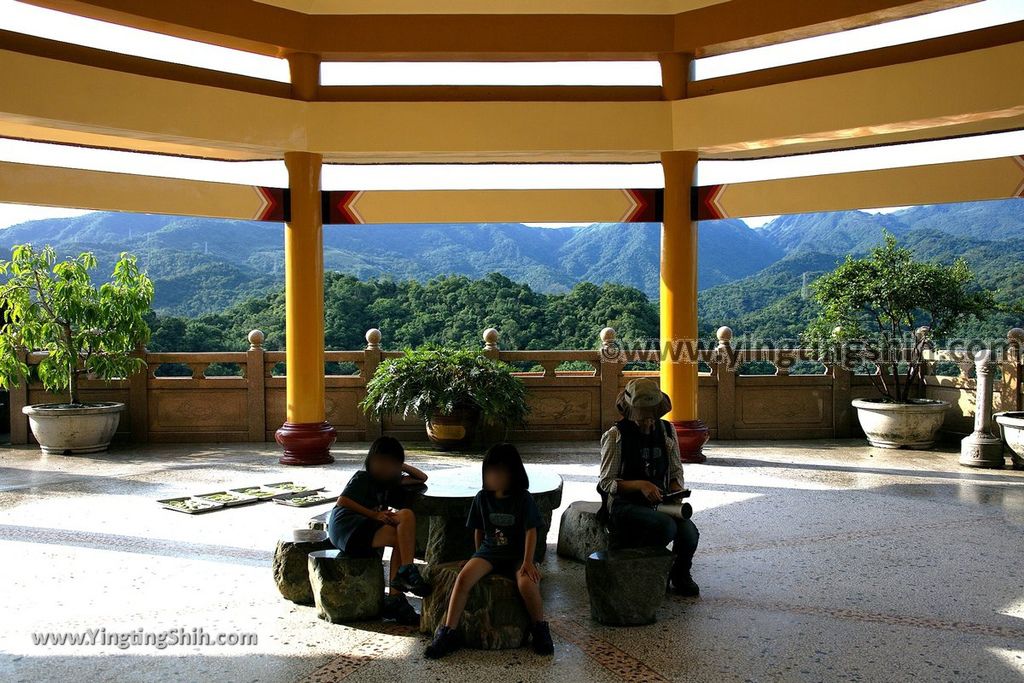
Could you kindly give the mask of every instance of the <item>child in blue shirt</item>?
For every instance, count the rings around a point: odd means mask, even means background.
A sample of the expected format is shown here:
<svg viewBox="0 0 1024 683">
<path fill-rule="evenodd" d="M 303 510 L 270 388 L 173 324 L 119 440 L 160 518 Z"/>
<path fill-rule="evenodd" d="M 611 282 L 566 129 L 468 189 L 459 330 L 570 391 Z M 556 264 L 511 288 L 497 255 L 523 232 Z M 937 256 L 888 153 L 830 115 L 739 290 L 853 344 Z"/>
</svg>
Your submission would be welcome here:
<svg viewBox="0 0 1024 683">
<path fill-rule="evenodd" d="M 515 580 L 533 623 L 530 632 L 535 652 L 545 655 L 553 654 L 553 645 L 548 624 L 543 617 L 543 605 L 539 585 L 541 577 L 535 556 L 541 517 L 535 502 L 529 491 L 529 479 L 518 450 L 510 444 L 499 444 L 488 450 L 482 465 L 482 489 L 474 500 L 466 525 L 473 530 L 477 550 L 460 571 L 453 588 L 445 621 L 437 630 L 424 656 L 433 659 L 440 658 L 458 649 L 460 645 L 457 629 L 471 589 L 484 577 L 493 572 L 505 575 Z"/>
<path fill-rule="evenodd" d="M 392 437 L 380 437 L 371 444 L 363 469 L 352 476 L 341 495 L 328 520 L 328 534 L 331 541 L 345 556 L 360 557 L 380 556 L 384 547 L 392 547 L 389 595 L 385 602 L 384 617 L 405 624 L 418 624 L 418 615 L 403 593 L 410 592 L 421 597 L 430 593 L 430 587 L 424 580 L 415 564 L 416 522 L 414 513 L 406 507 L 407 487 L 423 484 L 428 476 L 417 468 L 405 462 L 405 452 L 400 442 Z"/>
</svg>

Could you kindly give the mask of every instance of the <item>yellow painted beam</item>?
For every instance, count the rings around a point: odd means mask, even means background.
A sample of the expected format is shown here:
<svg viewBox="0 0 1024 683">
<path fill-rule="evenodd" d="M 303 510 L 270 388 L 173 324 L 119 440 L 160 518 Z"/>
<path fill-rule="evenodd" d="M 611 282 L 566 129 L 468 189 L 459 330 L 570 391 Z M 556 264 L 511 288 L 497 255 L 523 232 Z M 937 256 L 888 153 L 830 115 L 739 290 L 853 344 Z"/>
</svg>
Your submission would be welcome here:
<svg viewBox="0 0 1024 683">
<path fill-rule="evenodd" d="M 293 100 L 130 74 L 43 58 L 0 49 L 0 119 L 39 126 L 153 141 L 254 152 L 266 157 L 280 158 L 285 149 L 304 149 L 306 145 L 305 103 Z"/>
<path fill-rule="evenodd" d="M 567 189 L 563 190 L 468 190 L 329 192 L 333 223 L 374 224 L 403 223 L 572 222 L 656 222 L 660 220 L 658 190 L 593 189 Z"/>
<path fill-rule="evenodd" d="M 662 151 L 694 149 L 705 155 L 743 153 L 784 154 L 797 145 L 803 150 L 877 142 L 895 134 L 928 140 L 970 125 L 979 130 L 1001 130 L 1019 125 L 1024 113 L 1024 41 L 966 53 L 794 82 L 671 102 L 306 102 L 122 73 L 0 50 L 0 120 L 66 131 L 254 153 L 279 158 L 288 150 L 315 152 L 332 161 L 539 161 L 656 160 Z"/>
<path fill-rule="evenodd" d="M 504 153 L 536 154 L 539 159 L 549 159 L 560 154 L 574 158 L 600 153 L 632 160 L 639 152 L 655 160 L 658 152 L 672 146 L 669 102 L 479 102 L 335 103 L 309 102 L 309 148 L 334 158 L 375 156 L 384 151 L 391 155 L 400 155 L 409 160 L 450 157 L 500 159 Z"/>
<path fill-rule="evenodd" d="M 702 189 L 701 194 L 706 200 L 700 214 L 701 219 L 734 218 L 770 215 L 833 211 L 1002 199 L 1024 196 L 1024 157 L 1015 156 L 994 159 L 778 180 L 734 184 Z"/>
<path fill-rule="evenodd" d="M 721 154 L 759 150 L 765 155 L 784 154 L 790 145 L 828 144 L 896 133 L 918 132 L 922 138 L 939 137 L 944 128 L 983 121 L 991 131 L 1011 127 L 1024 113 L 1024 41 L 970 52 L 830 76 L 672 102 L 675 149 L 695 149 L 704 154 Z"/>
<path fill-rule="evenodd" d="M 0 162 L 0 202 L 98 210 L 197 216 L 251 220 L 258 218 L 267 207 L 267 201 L 255 187 L 221 183 L 163 178 L 13 163 Z"/>
</svg>

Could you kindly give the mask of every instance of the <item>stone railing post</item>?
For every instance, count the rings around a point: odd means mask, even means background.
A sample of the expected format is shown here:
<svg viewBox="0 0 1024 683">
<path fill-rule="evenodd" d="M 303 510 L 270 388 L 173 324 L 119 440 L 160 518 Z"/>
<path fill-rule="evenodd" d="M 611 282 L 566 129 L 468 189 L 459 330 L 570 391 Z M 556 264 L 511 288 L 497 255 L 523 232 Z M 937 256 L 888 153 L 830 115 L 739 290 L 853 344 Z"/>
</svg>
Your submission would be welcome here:
<svg viewBox="0 0 1024 683">
<path fill-rule="evenodd" d="M 962 440 L 959 464 L 963 466 L 1001 468 L 1005 466 L 1005 461 L 1001 438 L 991 433 L 992 405 L 993 390 L 992 381 L 995 368 L 991 351 L 986 349 L 978 352 L 975 357 L 976 381 L 976 398 L 974 432 Z"/>
<path fill-rule="evenodd" d="M 1022 365 L 1022 348 L 1024 348 L 1024 329 L 1016 327 L 1009 330 L 1007 334 L 1007 352 L 1004 361 L 1001 365 L 1002 375 L 1000 382 L 1000 404 L 999 409 L 1005 411 L 1018 411 L 1024 409 L 1024 395 L 1022 395 L 1022 376 L 1024 372 Z"/>
<path fill-rule="evenodd" d="M 27 376 L 15 386 L 10 387 L 9 393 L 10 411 L 10 440 L 12 445 L 24 445 L 28 443 L 29 430 L 27 417 L 23 414 L 22 410 L 28 403 L 29 378 Z M 23 362 L 27 360 L 28 354 L 24 350 L 18 354 Z"/>
<path fill-rule="evenodd" d="M 484 331 L 482 336 L 484 343 L 484 347 L 483 351 L 485 355 L 493 359 L 498 359 L 500 351 L 499 345 L 500 335 L 497 329 L 493 328 L 489 328 Z"/>
<path fill-rule="evenodd" d="M 248 440 L 255 442 L 262 442 L 267 440 L 266 428 L 265 353 L 263 346 L 265 335 L 261 330 L 255 329 L 248 334 L 248 340 L 250 344 L 247 354 L 245 374 L 247 393 L 248 423 Z"/>
<path fill-rule="evenodd" d="M 608 429 L 620 418 L 616 405 L 619 390 L 620 380 L 625 363 L 621 348 L 618 343 L 616 330 L 610 327 L 604 327 L 599 334 L 601 343 L 599 376 L 601 384 L 600 395 L 600 403 L 601 409 L 600 420 L 603 432 Z"/>
<path fill-rule="evenodd" d="M 735 439 L 736 388 L 736 369 L 734 361 L 735 355 L 731 346 L 733 332 L 729 326 L 721 326 L 716 332 L 718 343 L 715 352 L 715 375 L 717 379 L 716 386 L 717 438 L 721 440 Z"/>
<path fill-rule="evenodd" d="M 148 385 L 151 371 L 147 362 L 146 366 L 141 370 L 132 374 L 128 379 L 128 408 L 130 419 L 131 438 L 133 442 L 142 443 L 149 441 L 148 406 Z M 148 362 L 146 348 L 139 346 L 134 355 Z"/>
<path fill-rule="evenodd" d="M 364 358 L 362 376 L 364 387 L 374 375 L 382 359 L 380 344 L 382 339 L 382 335 L 379 329 L 372 328 L 365 333 L 366 346 L 364 350 Z M 366 418 L 366 440 L 373 440 L 381 436 L 383 432 L 381 416 L 375 413 L 367 413 Z"/>
</svg>

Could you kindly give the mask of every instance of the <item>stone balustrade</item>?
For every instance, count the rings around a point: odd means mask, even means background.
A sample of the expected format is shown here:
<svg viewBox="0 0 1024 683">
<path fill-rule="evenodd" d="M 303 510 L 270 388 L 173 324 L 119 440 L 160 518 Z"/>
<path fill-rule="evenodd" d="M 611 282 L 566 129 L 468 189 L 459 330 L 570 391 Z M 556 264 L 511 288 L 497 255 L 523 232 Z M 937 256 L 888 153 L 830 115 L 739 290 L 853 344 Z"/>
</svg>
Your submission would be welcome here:
<svg viewBox="0 0 1024 683">
<path fill-rule="evenodd" d="M 148 370 L 126 379 L 107 382 L 85 378 L 80 389 L 84 401 L 124 401 L 128 407 L 122 418 L 118 438 L 142 442 L 273 441 L 274 432 L 285 420 L 285 352 L 264 350 L 264 333 L 254 329 L 248 336 L 249 350 L 237 352 L 184 353 L 144 352 Z M 875 396 L 871 378 L 837 364 L 818 363 L 813 351 L 805 349 L 734 348 L 731 328 L 722 327 L 717 330 L 717 343 L 695 351 L 700 364 L 699 413 L 716 439 L 781 439 L 840 438 L 861 435 L 850 400 Z M 522 440 L 595 440 L 618 416 L 614 401 L 626 382 L 637 376 L 657 377 L 658 349 L 627 349 L 610 326 L 599 332 L 599 347 L 592 350 L 501 350 L 499 330 L 484 331 L 482 353 L 513 364 L 528 390 L 532 413 L 525 428 L 495 437 Z M 373 328 L 366 333 L 364 350 L 325 352 L 326 415 L 342 441 L 368 441 L 384 433 L 411 440 L 425 439 L 422 421 L 394 416 L 367 416 L 357 407 L 379 363 L 402 353 L 382 350 L 382 332 Z M 974 418 L 974 353 L 928 350 L 925 395 L 951 402 L 943 428 L 949 437 L 971 434 Z M 993 390 L 995 411 L 1024 409 L 1022 390 L 1024 330 L 1013 328 L 1003 353 L 997 355 Z M 10 391 L 11 442 L 25 445 L 31 438 L 22 405 L 63 401 L 34 382 Z M 935 374 L 937 368 L 948 370 L 959 366 L 959 375 Z M 39 362 L 41 354 L 28 354 L 28 363 Z"/>
</svg>

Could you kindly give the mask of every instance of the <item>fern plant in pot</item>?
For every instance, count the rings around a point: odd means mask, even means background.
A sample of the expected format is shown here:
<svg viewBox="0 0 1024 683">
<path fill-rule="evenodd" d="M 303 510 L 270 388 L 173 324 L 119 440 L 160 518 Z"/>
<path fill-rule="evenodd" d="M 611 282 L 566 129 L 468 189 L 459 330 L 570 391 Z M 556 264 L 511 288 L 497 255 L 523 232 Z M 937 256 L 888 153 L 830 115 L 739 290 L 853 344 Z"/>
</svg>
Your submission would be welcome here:
<svg viewBox="0 0 1024 683">
<path fill-rule="evenodd" d="M 852 400 L 862 427 L 873 447 L 929 449 L 943 422 L 948 402 L 925 397 L 925 353 L 934 337 L 944 337 L 972 318 L 982 317 L 996 307 L 990 292 L 976 288 L 971 270 L 960 258 L 949 265 L 915 261 L 910 250 L 899 246 L 894 236 L 886 234 L 884 242 L 862 258 L 847 257 L 844 263 L 812 284 L 813 297 L 819 308 L 818 318 L 808 327 L 807 336 L 826 351 L 824 355 L 833 362 L 872 368 L 870 376 L 879 396 Z"/>
<path fill-rule="evenodd" d="M 427 438 L 444 450 L 463 448 L 472 443 L 480 422 L 507 427 L 522 425 L 529 411 L 524 384 L 514 376 L 512 367 L 477 351 L 451 348 L 426 348 L 405 351 L 402 356 L 382 362 L 367 385 L 367 394 L 360 407 L 368 413 L 402 415 L 405 419 L 416 415 L 426 421 Z"/>
<path fill-rule="evenodd" d="M 144 316 L 149 312 L 153 296 L 153 283 L 139 270 L 135 258 L 123 253 L 114 267 L 110 281 L 96 286 L 89 275 L 98 263 L 91 252 L 60 261 L 50 246 L 37 251 L 30 244 L 13 247 L 11 260 L 0 261 L 0 325 L 0 386 L 8 387 L 30 380 L 29 353 L 41 353 L 32 371 L 49 393 L 65 393 L 66 402 L 30 405 L 23 408 L 37 442 L 45 453 L 70 454 L 106 451 L 126 404 L 115 402 L 91 402 L 83 400 L 79 384 L 82 376 L 109 381 L 127 377 L 145 367 L 145 361 L 134 353 L 150 336 Z"/>
</svg>

